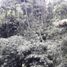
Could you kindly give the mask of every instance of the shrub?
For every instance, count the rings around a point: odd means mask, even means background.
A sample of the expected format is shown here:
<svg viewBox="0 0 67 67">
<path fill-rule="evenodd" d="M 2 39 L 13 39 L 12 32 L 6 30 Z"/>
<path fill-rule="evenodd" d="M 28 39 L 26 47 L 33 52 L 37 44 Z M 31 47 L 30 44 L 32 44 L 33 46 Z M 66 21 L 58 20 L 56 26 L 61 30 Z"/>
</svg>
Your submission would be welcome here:
<svg viewBox="0 0 67 67">
<path fill-rule="evenodd" d="M 67 3 L 65 2 L 61 2 L 63 3 L 58 4 L 55 6 L 54 7 L 54 11 L 53 9 L 54 14 L 54 18 L 57 19 L 62 19 L 67 18 Z"/>
</svg>

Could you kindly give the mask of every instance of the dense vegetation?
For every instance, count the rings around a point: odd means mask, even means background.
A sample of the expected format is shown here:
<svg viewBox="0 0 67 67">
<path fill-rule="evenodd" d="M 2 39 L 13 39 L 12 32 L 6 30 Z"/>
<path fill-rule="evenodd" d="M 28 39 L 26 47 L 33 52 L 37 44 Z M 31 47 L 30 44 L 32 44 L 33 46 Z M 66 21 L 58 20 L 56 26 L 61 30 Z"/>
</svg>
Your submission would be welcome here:
<svg viewBox="0 0 67 67">
<path fill-rule="evenodd" d="M 2 4 L 0 8 L 0 67 L 67 67 L 67 48 L 67 30 L 67 1 L 63 0 L 61 0 L 50 2 L 47 4 L 45 0 L 8 0 L 6 3 L 6 0 L 3 0 Z M 43 4 L 40 4 L 41 3 Z"/>
</svg>

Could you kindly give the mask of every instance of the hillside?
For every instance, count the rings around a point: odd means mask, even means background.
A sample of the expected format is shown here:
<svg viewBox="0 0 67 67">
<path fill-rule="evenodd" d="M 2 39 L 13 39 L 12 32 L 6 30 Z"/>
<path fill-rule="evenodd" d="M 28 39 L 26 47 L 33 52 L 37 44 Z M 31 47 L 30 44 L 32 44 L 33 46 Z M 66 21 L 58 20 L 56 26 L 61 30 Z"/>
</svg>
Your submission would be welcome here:
<svg viewBox="0 0 67 67">
<path fill-rule="evenodd" d="M 0 8 L 0 67 L 67 67 L 67 5 L 67 1 L 63 0 L 64 1 L 60 0 L 56 2 L 49 2 L 47 5 L 45 0 L 27 0 L 9 0 L 6 2 L 5 2 L 6 0 L 3 0 L 2 4 Z M 42 4 L 39 3 L 42 2 Z"/>
</svg>

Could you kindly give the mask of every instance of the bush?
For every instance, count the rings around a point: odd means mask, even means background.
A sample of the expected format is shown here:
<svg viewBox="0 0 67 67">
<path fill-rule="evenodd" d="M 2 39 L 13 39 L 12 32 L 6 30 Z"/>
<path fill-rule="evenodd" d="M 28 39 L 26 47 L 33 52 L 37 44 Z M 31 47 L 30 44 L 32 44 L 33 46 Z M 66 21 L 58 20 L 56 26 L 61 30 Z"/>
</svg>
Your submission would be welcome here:
<svg viewBox="0 0 67 67">
<path fill-rule="evenodd" d="M 65 38 L 62 43 L 62 46 L 63 56 L 67 55 L 67 40 Z"/>
<path fill-rule="evenodd" d="M 53 53 L 51 54 L 46 52 L 49 51 L 47 49 L 47 45 L 44 45 L 46 44 L 39 42 L 30 44 L 32 43 L 29 41 L 28 41 L 21 36 L 13 36 L 7 39 L 3 39 L 5 38 L 0 39 L 1 48 L 0 49 L 1 50 L 0 53 L 0 67 L 3 67 L 1 66 L 6 67 L 22 67 L 23 65 L 27 67 L 30 66 L 28 67 L 35 66 L 42 66 L 45 67 L 43 66 L 48 67 L 46 66 L 50 67 L 54 67 L 53 64 Z"/>
<path fill-rule="evenodd" d="M 54 10 L 53 11 L 55 20 L 58 19 L 63 19 L 67 18 L 67 3 L 65 2 L 61 2 L 61 3 L 56 5 L 55 7 L 54 5 Z"/>
<path fill-rule="evenodd" d="M 66 67 L 67 65 L 67 38 L 63 40 L 61 48 L 62 50 L 62 56 L 63 66 Z"/>
</svg>

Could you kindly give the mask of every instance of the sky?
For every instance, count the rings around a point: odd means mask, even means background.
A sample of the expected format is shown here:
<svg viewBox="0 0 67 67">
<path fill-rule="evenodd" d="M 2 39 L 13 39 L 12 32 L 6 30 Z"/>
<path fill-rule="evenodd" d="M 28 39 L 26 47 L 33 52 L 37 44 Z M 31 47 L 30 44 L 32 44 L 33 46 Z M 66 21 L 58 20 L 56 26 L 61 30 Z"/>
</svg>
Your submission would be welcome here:
<svg viewBox="0 0 67 67">
<path fill-rule="evenodd" d="M 0 7 L 1 5 L 1 1 L 3 0 L 0 0 Z"/>
<path fill-rule="evenodd" d="M 2 0 L 0 0 L 1 3 Z"/>
</svg>

